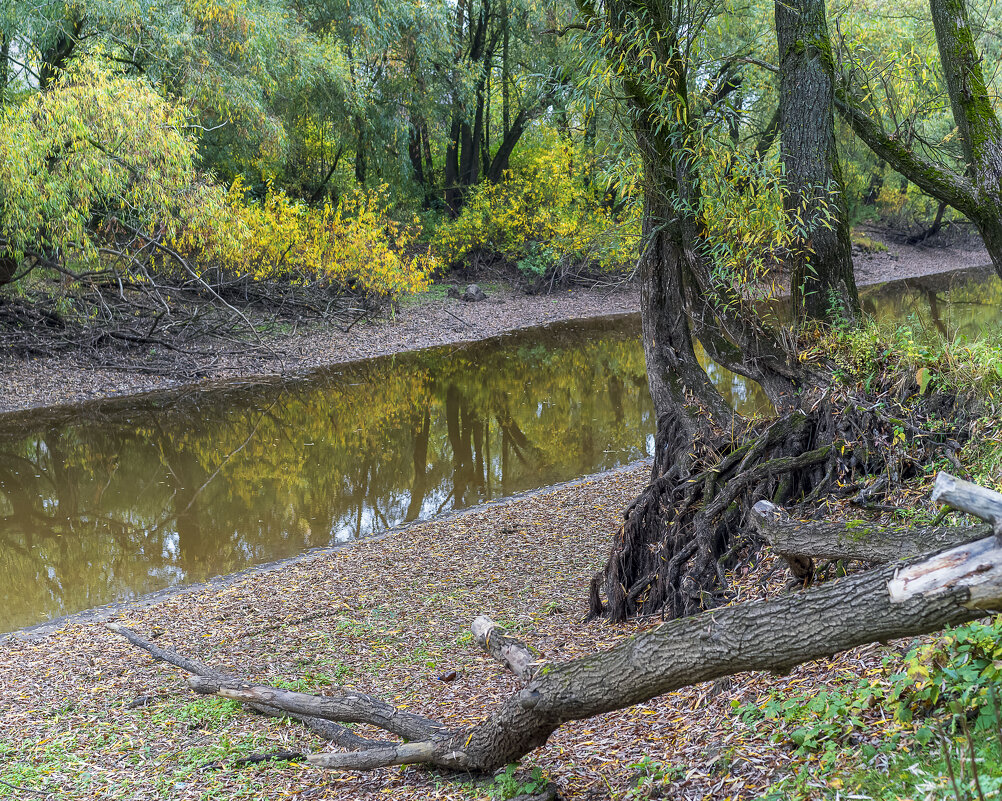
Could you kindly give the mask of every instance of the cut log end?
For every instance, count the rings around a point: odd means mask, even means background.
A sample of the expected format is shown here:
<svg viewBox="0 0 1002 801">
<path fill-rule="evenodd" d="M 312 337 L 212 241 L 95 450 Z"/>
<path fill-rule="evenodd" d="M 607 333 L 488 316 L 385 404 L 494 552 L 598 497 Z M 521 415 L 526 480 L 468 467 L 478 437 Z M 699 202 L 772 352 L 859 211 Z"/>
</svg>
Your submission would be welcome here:
<svg viewBox="0 0 1002 801">
<path fill-rule="evenodd" d="M 475 640 L 482 649 L 524 682 L 532 679 L 544 663 L 538 651 L 525 643 L 509 635 L 506 630 L 486 616 L 481 615 L 474 619 L 471 628 Z"/>
<path fill-rule="evenodd" d="M 978 485 L 964 480 L 945 472 L 939 472 L 931 494 L 931 499 L 935 502 L 940 502 L 956 510 L 970 514 L 992 525 L 996 538 L 1002 538 L 1002 493 Z"/>
<path fill-rule="evenodd" d="M 971 609 L 992 609 L 1002 607 L 1002 549 L 995 538 L 986 538 L 979 541 L 948 550 L 898 570 L 888 585 L 888 592 L 892 603 L 902 603 L 920 596 L 931 597 L 943 592 L 959 588 L 967 589 L 969 596 L 964 605 Z"/>
</svg>

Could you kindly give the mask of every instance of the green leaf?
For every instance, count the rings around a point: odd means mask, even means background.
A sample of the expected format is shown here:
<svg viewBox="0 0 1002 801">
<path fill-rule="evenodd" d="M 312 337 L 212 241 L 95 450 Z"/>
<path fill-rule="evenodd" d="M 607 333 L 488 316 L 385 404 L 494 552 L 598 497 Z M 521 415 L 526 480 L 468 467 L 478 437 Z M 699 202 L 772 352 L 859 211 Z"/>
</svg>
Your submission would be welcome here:
<svg viewBox="0 0 1002 801">
<path fill-rule="evenodd" d="M 918 370 L 916 374 L 916 382 L 918 383 L 920 390 L 920 394 L 924 395 L 933 377 L 932 371 L 924 367 Z"/>
</svg>

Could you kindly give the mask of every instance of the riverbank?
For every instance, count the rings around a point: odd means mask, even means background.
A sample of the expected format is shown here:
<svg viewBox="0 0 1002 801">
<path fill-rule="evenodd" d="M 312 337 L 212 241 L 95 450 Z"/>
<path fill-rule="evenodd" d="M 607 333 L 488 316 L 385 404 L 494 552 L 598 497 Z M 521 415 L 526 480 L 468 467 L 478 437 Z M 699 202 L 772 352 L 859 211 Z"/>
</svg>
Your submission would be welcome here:
<svg viewBox="0 0 1002 801">
<path fill-rule="evenodd" d="M 569 799 L 643 798 L 667 791 L 675 799 L 756 797 L 792 764 L 794 753 L 741 723 L 735 706 L 758 703 L 768 692 L 809 683 L 812 688 L 877 669 L 884 649 L 874 646 L 797 668 L 788 675 L 748 674 L 671 693 L 641 706 L 564 726 L 509 779 L 454 776 L 413 768 L 390 768 L 367 773 L 340 773 L 276 761 L 235 768 L 232 763 L 253 753 L 323 750 L 323 744 L 299 726 L 246 713 L 233 703 L 193 696 L 177 669 L 158 664 L 94 622 L 76 622 L 40 639 L 8 639 L 0 644 L 0 778 L 0 798 L 46 793 L 68 799 L 100 797 L 134 799 L 257 798 L 265 787 L 269 798 L 354 799 L 498 799 L 538 768 Z M 457 726 L 473 723 L 518 689 L 517 681 L 478 651 L 468 631 L 473 617 L 484 613 L 514 629 L 552 660 L 565 660 L 603 648 L 633 633 L 636 627 L 584 624 L 588 579 L 603 563 L 623 508 L 646 483 L 649 467 L 640 465 L 408 528 L 359 547 L 309 557 L 273 570 L 120 612 L 115 618 L 162 645 L 258 682 L 277 683 L 314 692 L 335 684 L 392 699 L 393 703 Z M 749 575 L 732 577 L 743 601 L 781 591 L 784 571 L 772 571 L 768 555 Z M 643 795 L 627 795 L 646 781 Z"/>
<path fill-rule="evenodd" d="M 518 287 L 501 283 L 488 285 L 488 300 L 471 304 L 447 297 L 445 284 L 403 302 L 397 310 L 375 321 L 348 328 L 316 327 L 268 340 L 267 347 L 248 345 L 233 352 L 219 348 L 200 358 L 199 379 L 193 383 L 191 377 L 147 373 L 139 357 L 130 368 L 109 368 L 70 354 L 50 358 L 26 360 L 9 356 L 0 356 L 0 413 L 46 407 L 224 381 L 296 376 L 325 366 L 434 346 L 464 343 L 554 322 L 633 312 L 639 309 L 639 287 L 635 284 L 558 291 L 550 295 L 527 295 Z M 859 286 L 983 265 L 990 261 L 979 239 L 955 235 L 923 245 L 907 245 L 877 231 L 866 232 L 877 248 L 855 248 L 854 257 Z"/>
<path fill-rule="evenodd" d="M 528 295 L 510 284 L 488 285 L 488 299 L 471 304 L 447 297 L 445 285 L 436 285 L 432 290 L 404 301 L 397 310 L 369 323 L 361 322 L 353 327 L 316 327 L 270 340 L 267 348 L 248 346 L 235 353 L 221 351 L 205 357 L 198 384 L 295 376 L 330 365 L 435 346 L 465 343 L 555 322 L 633 312 L 639 308 L 639 289 L 634 285 L 556 291 L 551 295 Z M 146 373 L 138 362 L 133 369 L 107 368 L 68 354 L 51 358 L 26 360 L 8 356 L 0 358 L 0 413 L 192 386 L 191 378 Z"/>
</svg>

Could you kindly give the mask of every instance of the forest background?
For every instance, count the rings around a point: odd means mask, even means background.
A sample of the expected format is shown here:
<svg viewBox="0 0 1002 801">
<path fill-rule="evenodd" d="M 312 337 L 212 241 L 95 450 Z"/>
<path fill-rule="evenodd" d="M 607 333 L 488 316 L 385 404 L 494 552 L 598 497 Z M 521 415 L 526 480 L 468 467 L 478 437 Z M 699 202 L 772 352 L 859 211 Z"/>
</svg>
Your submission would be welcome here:
<svg viewBox="0 0 1002 801">
<path fill-rule="evenodd" d="M 641 238 L 642 169 L 622 88 L 624 63 L 609 57 L 610 33 L 582 22 L 584 12 L 571 3 L 512 0 L 409 2 L 122 2 L 46 3 L 5 1 L 0 15 L 0 283 L 12 297 L 3 314 L 23 330 L 50 329 L 47 343 L 15 337 L 10 343 L 28 353 L 56 346 L 53 328 L 101 323 L 122 343 L 144 344 L 169 335 L 188 339 L 247 322 L 248 308 L 311 316 L 341 308 L 331 297 L 384 301 L 425 288 L 433 276 L 449 269 L 513 269 L 534 288 L 634 267 Z M 798 221 L 784 211 L 773 3 L 720 1 L 700 10 L 702 30 L 692 40 L 689 92 L 710 108 L 698 159 L 704 221 L 717 273 L 774 293 L 778 266 L 798 240 Z M 950 166 L 963 162 L 927 6 L 857 2 L 831 9 L 838 76 L 881 127 Z M 897 174 L 839 122 L 844 202 L 851 222 L 879 221 L 916 237 L 962 216 Z M 976 2 L 970 10 L 993 93 L 999 43 L 996 5 Z M 225 326 L 193 302 L 206 297 L 229 312 Z M 859 233 L 855 243 L 864 249 L 882 246 Z M 132 325 L 137 309 L 153 328 Z"/>
</svg>

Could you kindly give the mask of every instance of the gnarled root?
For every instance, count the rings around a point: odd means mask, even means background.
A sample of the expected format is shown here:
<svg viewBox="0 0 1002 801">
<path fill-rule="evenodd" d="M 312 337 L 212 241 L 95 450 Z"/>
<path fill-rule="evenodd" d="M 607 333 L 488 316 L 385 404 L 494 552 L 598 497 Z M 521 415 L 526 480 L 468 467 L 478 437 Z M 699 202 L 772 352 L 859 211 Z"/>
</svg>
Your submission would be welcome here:
<svg viewBox="0 0 1002 801">
<path fill-rule="evenodd" d="M 887 396 L 878 401 L 842 397 L 821 399 L 811 407 L 789 411 L 767 424 L 746 426 L 741 432 L 704 429 L 695 436 L 680 436 L 680 422 L 669 414 L 659 421 L 657 446 L 651 483 L 628 508 L 604 569 L 593 578 L 590 591 L 590 615 L 620 621 L 632 616 L 659 613 L 665 618 L 679 618 L 718 605 L 729 598 L 725 572 L 756 539 L 745 525 L 753 505 L 762 498 L 778 504 L 800 503 L 809 514 L 833 497 L 861 490 L 858 502 L 872 505 L 874 494 L 886 492 L 944 450 L 954 453 L 962 436 L 954 430 L 937 429 L 923 408 L 907 409 Z M 791 558 L 793 572 L 802 582 L 810 582 L 815 568 L 810 558 Z M 864 482 L 873 475 L 879 477 L 867 487 Z"/>
</svg>

